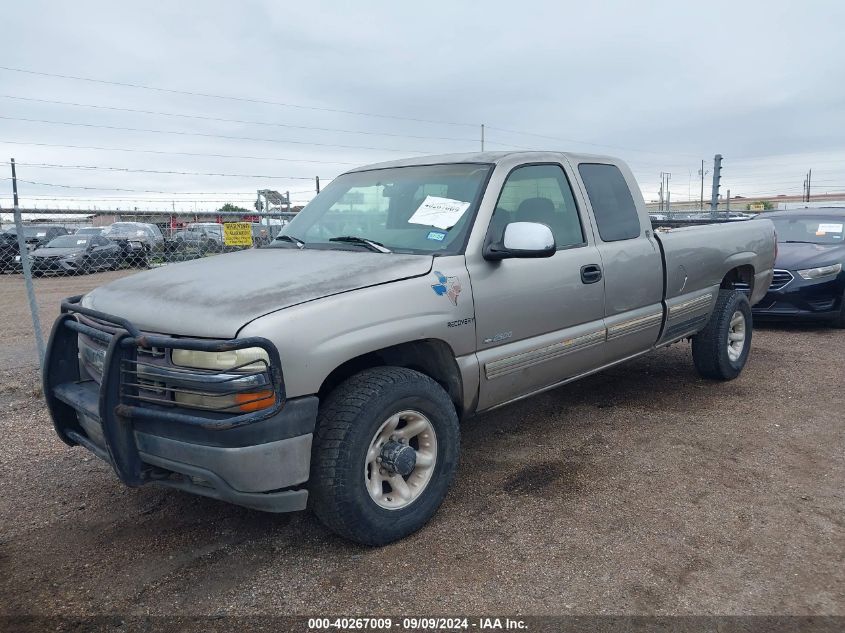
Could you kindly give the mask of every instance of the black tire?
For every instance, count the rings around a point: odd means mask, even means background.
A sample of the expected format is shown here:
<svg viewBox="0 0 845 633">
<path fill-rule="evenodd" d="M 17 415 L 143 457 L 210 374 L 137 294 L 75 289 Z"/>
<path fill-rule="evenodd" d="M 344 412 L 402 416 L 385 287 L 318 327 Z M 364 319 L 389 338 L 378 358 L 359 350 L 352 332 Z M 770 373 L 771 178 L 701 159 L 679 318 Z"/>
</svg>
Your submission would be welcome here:
<svg viewBox="0 0 845 633">
<path fill-rule="evenodd" d="M 844 292 L 841 301 L 839 314 L 832 320 L 831 325 L 836 328 L 841 329 L 845 329 L 845 294 Z"/>
<path fill-rule="evenodd" d="M 692 353 L 696 369 L 702 377 L 724 381 L 736 378 L 741 372 L 747 361 L 751 346 L 753 329 L 751 307 L 746 294 L 737 290 L 723 289 L 719 291 L 715 307 L 705 328 L 692 338 Z M 745 337 L 743 349 L 738 358 L 732 360 L 728 353 L 728 337 L 731 326 L 731 319 L 736 312 L 741 312 L 745 319 Z"/>
<path fill-rule="evenodd" d="M 441 505 L 456 473 L 459 455 L 459 423 L 454 406 L 445 390 L 428 376 L 410 369 L 395 367 L 380 367 L 363 371 L 347 380 L 332 391 L 320 408 L 312 455 L 310 490 L 311 505 L 318 518 L 330 529 L 346 539 L 369 545 L 384 545 L 409 535 L 425 525 Z M 425 415 L 433 426 L 437 443 L 436 459 L 431 479 L 416 499 L 402 509 L 387 509 L 378 505 L 367 491 L 365 480 L 367 450 L 380 427 L 390 416 L 407 409 L 413 409 Z"/>
</svg>

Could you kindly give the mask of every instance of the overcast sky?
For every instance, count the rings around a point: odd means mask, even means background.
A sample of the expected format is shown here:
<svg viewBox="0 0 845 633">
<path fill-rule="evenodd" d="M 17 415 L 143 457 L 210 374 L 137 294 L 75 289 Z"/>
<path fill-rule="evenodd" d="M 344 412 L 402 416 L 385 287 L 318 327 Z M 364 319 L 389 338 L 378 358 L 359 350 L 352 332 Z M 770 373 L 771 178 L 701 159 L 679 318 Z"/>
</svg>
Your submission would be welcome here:
<svg viewBox="0 0 845 633">
<path fill-rule="evenodd" d="M 0 69 L 0 142 L 4 161 L 15 156 L 20 180 L 68 187 L 20 182 L 22 205 L 161 208 L 175 199 L 177 208 L 217 208 L 224 200 L 250 205 L 259 187 L 290 191 L 295 202 L 312 197 L 314 175 L 327 179 L 355 165 L 426 153 L 479 150 L 480 123 L 487 124 L 487 149 L 531 148 L 609 153 L 629 161 L 648 199 L 654 198 L 661 170 L 672 172 L 672 199 L 698 198 L 700 159 L 709 171 L 716 151 L 725 155 L 723 187 L 735 195 L 770 193 L 800 194 L 805 171 L 813 168 L 814 192 L 845 191 L 845 53 L 845 5 L 840 2 L 615 2 L 337 2 L 46 2 L 4 3 L 0 67 L 238 98 L 202 97 Z M 37 164 L 230 174 L 219 176 L 47 168 Z M 10 205 L 10 182 L 0 179 L 0 204 Z M 129 112 L 125 109 L 184 116 Z"/>
</svg>

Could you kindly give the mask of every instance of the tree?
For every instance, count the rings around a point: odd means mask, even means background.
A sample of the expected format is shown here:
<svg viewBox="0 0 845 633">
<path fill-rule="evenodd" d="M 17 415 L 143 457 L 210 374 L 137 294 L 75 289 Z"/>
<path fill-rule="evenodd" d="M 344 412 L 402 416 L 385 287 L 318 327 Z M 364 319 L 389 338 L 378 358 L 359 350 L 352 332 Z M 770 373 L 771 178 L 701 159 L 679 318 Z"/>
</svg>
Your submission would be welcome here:
<svg viewBox="0 0 845 633">
<path fill-rule="evenodd" d="M 243 208 L 234 205 L 230 203 L 226 203 L 217 211 L 221 212 L 230 213 L 250 214 L 255 213 Z"/>
</svg>

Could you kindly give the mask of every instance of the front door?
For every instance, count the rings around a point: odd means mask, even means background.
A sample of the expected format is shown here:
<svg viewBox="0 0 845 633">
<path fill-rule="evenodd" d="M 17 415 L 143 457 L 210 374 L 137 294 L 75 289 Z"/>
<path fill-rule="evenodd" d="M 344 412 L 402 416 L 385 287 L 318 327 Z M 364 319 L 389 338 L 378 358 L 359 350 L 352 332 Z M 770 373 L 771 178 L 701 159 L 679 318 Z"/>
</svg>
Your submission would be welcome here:
<svg viewBox="0 0 845 633">
<path fill-rule="evenodd" d="M 549 225 L 555 237 L 557 251 L 551 258 L 531 259 L 506 259 L 497 263 L 474 258 L 468 265 L 475 305 L 478 358 L 481 376 L 478 409 L 485 409 L 551 385 L 601 365 L 605 336 L 604 317 L 604 284 L 600 267 L 601 261 L 585 212 L 578 210 L 565 169 L 558 163 L 520 166 L 512 171 L 505 182 L 489 227 L 488 240 L 499 240 L 508 222 L 537 222 Z"/>
</svg>

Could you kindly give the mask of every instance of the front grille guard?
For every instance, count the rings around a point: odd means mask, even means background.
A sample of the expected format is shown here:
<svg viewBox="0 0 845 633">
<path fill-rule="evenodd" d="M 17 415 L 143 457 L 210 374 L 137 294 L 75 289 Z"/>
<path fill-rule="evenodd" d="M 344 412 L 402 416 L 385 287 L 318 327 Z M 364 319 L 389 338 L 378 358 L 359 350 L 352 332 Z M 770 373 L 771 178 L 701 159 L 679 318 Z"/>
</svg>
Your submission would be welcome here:
<svg viewBox="0 0 845 633">
<path fill-rule="evenodd" d="M 137 420 L 163 421 L 221 431 L 262 421 L 278 413 L 284 405 L 285 396 L 283 375 L 278 349 L 262 336 L 223 340 L 180 338 L 144 334 L 128 320 L 81 306 L 81 295 L 66 299 L 61 305 L 61 314 L 54 324 L 46 352 L 43 374 L 44 393 L 57 435 L 69 445 L 82 445 L 108 460 L 122 481 L 129 485 L 138 486 L 156 477 L 155 470 L 144 465 L 140 458 L 134 436 L 133 422 Z M 223 352 L 257 346 L 267 353 L 270 362 L 263 361 L 260 369 L 233 375 L 226 372 L 221 380 L 213 381 L 213 375 L 221 376 L 220 372 L 168 367 L 167 376 L 190 373 L 213 384 L 214 395 L 231 395 L 259 388 L 273 392 L 273 405 L 256 411 L 231 415 L 198 415 L 176 410 L 179 405 L 169 399 L 177 393 L 196 392 L 190 387 L 159 387 L 165 390 L 161 398 L 150 398 L 143 393 L 151 388 L 138 379 L 162 369 L 137 358 L 139 348 L 184 349 L 196 351 Z M 75 394 L 83 394 L 79 363 L 78 337 L 80 333 L 104 343 L 107 349 L 96 401 Z M 88 437 L 79 422 L 79 413 L 98 418 L 102 427 L 105 451 Z M 77 321 L 77 313 L 109 326 L 114 332 L 107 332 Z M 243 405 L 269 399 L 266 395 L 254 400 L 239 403 Z"/>
</svg>

